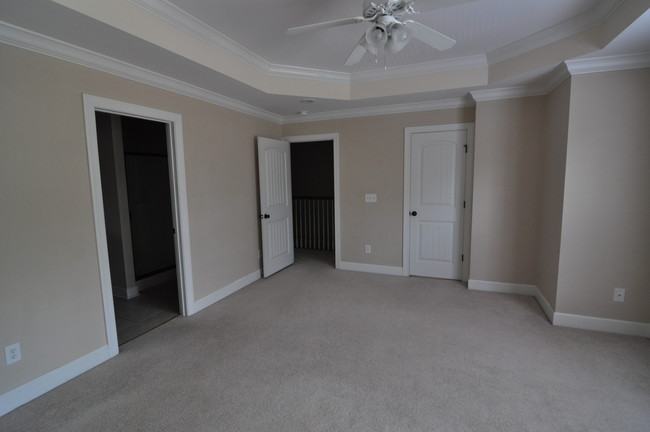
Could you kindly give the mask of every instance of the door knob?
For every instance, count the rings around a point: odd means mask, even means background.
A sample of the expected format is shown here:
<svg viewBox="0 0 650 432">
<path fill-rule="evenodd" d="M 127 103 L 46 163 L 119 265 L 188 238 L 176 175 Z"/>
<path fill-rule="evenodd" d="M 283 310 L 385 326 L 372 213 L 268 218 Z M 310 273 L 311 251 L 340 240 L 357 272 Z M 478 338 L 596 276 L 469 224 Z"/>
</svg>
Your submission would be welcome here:
<svg viewBox="0 0 650 432">
<path fill-rule="evenodd" d="M 269 219 L 270 217 L 270 215 L 266 214 L 261 214 L 259 215 L 260 219 Z"/>
<path fill-rule="evenodd" d="M 410 214 L 412 216 L 417 216 L 417 211 L 411 211 Z"/>
</svg>

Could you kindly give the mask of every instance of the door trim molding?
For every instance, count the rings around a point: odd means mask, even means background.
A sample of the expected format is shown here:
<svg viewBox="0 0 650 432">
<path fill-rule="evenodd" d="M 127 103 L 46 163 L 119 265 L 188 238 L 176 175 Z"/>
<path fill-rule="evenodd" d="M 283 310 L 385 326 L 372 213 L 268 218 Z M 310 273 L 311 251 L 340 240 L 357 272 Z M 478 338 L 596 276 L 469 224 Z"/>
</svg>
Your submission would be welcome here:
<svg viewBox="0 0 650 432">
<path fill-rule="evenodd" d="M 177 226 L 176 245 L 176 255 L 179 285 L 180 310 L 183 315 L 191 315 L 194 311 L 194 296 L 191 260 L 188 211 L 182 126 L 182 115 L 91 95 L 83 94 L 83 106 L 91 190 L 97 249 L 107 339 L 110 357 L 117 355 L 119 351 L 111 282 L 101 181 L 95 112 L 98 111 L 162 122 L 167 124 L 168 138 L 168 153 L 171 169 L 172 198 L 173 216 Z"/>
<path fill-rule="evenodd" d="M 340 205 L 339 155 L 339 133 L 327 133 L 325 134 L 306 135 L 294 136 L 288 136 L 281 138 L 290 143 L 325 141 L 332 141 L 333 145 L 334 173 L 334 207 L 335 213 L 334 217 L 335 229 L 335 268 L 341 269 L 341 252 Z"/>
<path fill-rule="evenodd" d="M 464 192 L 466 205 L 463 217 L 463 253 L 465 257 L 462 269 L 462 280 L 467 281 L 469 274 L 470 239 L 471 227 L 472 191 L 473 169 L 474 135 L 474 123 L 457 123 L 453 124 L 435 125 L 412 127 L 406 127 L 404 134 L 404 184 L 403 213 L 403 249 L 402 276 L 410 276 L 410 220 L 407 216 L 411 207 L 411 135 L 416 133 L 466 130 L 468 150 L 467 149 Z"/>
</svg>

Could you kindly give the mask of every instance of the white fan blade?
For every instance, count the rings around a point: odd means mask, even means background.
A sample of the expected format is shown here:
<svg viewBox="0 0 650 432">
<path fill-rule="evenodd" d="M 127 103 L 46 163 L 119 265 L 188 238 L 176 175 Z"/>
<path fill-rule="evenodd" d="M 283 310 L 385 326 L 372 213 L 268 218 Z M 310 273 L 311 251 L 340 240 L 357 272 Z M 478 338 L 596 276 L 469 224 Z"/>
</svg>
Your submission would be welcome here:
<svg viewBox="0 0 650 432">
<path fill-rule="evenodd" d="M 366 41 L 365 38 L 365 33 L 361 39 L 352 51 L 345 63 L 346 67 L 352 65 L 359 63 L 365 54 L 367 50 L 365 46 L 364 47 Z"/>
<path fill-rule="evenodd" d="M 433 10 L 438 9 L 454 6 L 470 2 L 476 1 L 478 0 L 413 0 L 413 6 L 416 12 L 425 12 Z"/>
<path fill-rule="evenodd" d="M 330 21 L 313 24 L 297 27 L 291 28 L 286 31 L 286 34 L 290 36 L 305 32 L 317 30 L 319 29 L 346 25 L 358 23 L 370 20 L 363 17 L 352 17 L 354 18 L 349 18 Z"/>
<path fill-rule="evenodd" d="M 406 21 L 407 26 L 412 32 L 412 36 L 417 39 L 440 51 L 450 49 L 456 42 L 455 40 L 424 25 L 414 21 Z"/>
</svg>

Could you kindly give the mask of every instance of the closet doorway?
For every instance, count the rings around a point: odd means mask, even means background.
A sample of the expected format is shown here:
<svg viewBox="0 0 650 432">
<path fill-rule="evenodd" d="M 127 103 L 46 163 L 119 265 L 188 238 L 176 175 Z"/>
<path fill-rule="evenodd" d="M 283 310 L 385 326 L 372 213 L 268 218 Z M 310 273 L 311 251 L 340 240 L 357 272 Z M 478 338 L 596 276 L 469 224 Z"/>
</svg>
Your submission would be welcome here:
<svg viewBox="0 0 650 432">
<path fill-rule="evenodd" d="M 176 317 L 180 314 L 177 278 L 177 268 L 174 239 L 175 232 L 172 214 L 166 123 L 121 115 L 96 111 L 98 147 L 112 289 L 118 340 L 120 345 L 145 333 Z"/>
<path fill-rule="evenodd" d="M 109 359 L 119 353 L 112 280 L 108 247 L 107 228 L 105 220 L 101 172 L 99 158 L 98 134 L 96 113 L 100 112 L 155 121 L 165 125 L 172 210 L 175 256 L 178 290 L 178 302 L 180 314 L 191 315 L 194 311 L 194 300 L 190 243 L 189 242 L 189 224 L 185 170 L 182 118 L 179 114 L 91 95 L 83 94 L 84 119 L 92 201 L 93 218 L 94 218 L 102 302 L 106 329 L 106 336 Z"/>
</svg>

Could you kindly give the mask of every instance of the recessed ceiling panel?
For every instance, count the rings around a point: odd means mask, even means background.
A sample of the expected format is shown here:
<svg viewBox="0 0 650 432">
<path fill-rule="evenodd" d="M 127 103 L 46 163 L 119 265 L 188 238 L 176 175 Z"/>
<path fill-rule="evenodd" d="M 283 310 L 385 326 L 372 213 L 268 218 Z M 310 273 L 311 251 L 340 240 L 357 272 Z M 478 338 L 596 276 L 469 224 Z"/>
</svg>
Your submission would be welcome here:
<svg viewBox="0 0 650 432">
<path fill-rule="evenodd" d="M 272 1 L 256 0 L 168 0 L 176 7 L 204 23 L 272 64 L 348 72 L 362 71 L 383 67 L 383 61 L 376 64 L 371 54 L 366 54 L 362 62 L 355 66 L 344 66 L 345 60 L 369 25 L 365 23 L 319 30 L 294 36 L 285 35 L 286 28 L 362 15 L 362 0 L 276 0 Z M 457 44 L 448 51 L 438 51 L 417 40 L 412 40 L 403 50 L 387 59 L 387 63 L 400 65 L 426 63 L 438 60 L 485 54 L 591 11 L 604 2 L 591 0 L 556 0 L 534 1 L 510 0 L 481 0 L 421 13 L 411 18 L 457 40 Z"/>
</svg>

